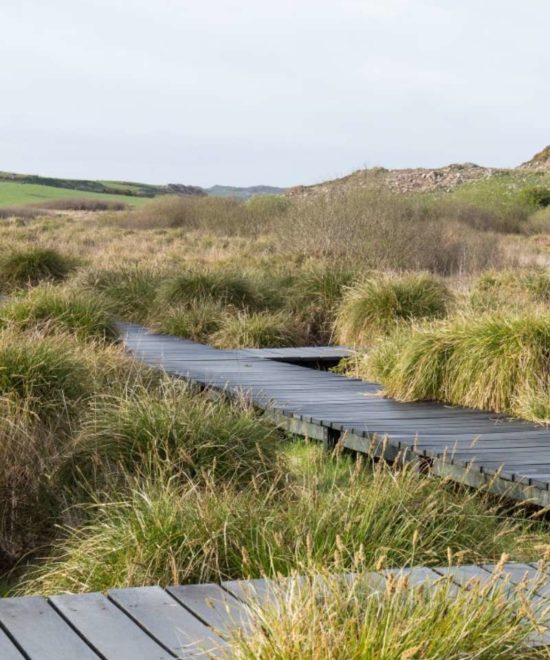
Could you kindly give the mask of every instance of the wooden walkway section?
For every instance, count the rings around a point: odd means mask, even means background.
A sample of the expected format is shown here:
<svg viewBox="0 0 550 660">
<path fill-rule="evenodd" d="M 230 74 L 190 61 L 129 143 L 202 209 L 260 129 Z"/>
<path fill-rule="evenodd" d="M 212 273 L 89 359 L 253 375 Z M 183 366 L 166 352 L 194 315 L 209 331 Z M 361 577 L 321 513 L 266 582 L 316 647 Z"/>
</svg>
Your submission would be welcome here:
<svg viewBox="0 0 550 660">
<path fill-rule="evenodd" d="M 550 430 L 527 422 L 481 411 L 428 402 L 404 403 L 380 397 L 380 385 L 316 369 L 306 368 L 299 363 L 334 362 L 350 353 L 342 347 L 223 350 L 170 336 L 153 334 L 143 327 L 131 324 L 120 324 L 121 336 L 128 350 L 144 363 L 202 387 L 222 391 L 229 396 L 245 396 L 255 405 L 267 411 L 275 422 L 291 432 L 319 440 L 330 446 L 338 442 L 349 449 L 390 460 L 422 460 L 436 474 L 518 500 L 527 500 L 542 507 L 550 504 Z"/>
<path fill-rule="evenodd" d="M 176 586 L 163 589 L 157 586 L 133 588 L 112 589 L 105 595 L 99 593 L 67 594 L 46 598 L 35 596 L 0 599 L 0 659 L 5 660 L 164 660 L 176 658 L 230 657 L 228 640 L 238 631 L 245 633 L 249 629 L 252 615 L 250 607 L 253 603 L 269 604 L 276 593 L 275 583 L 265 580 L 240 580 L 221 583 Z M 530 564 L 506 564 L 496 579 L 493 565 L 434 568 L 393 569 L 361 576 L 361 582 L 376 592 L 384 590 L 389 575 L 406 577 L 411 588 L 422 584 L 434 588 L 449 576 L 455 591 L 449 590 L 450 596 L 477 581 L 483 585 L 494 579 L 497 584 L 506 588 L 522 583 L 534 609 L 543 613 L 550 605 L 550 577 L 543 568 Z M 550 633 L 542 632 L 534 642 L 539 645 L 550 645 Z M 356 576 L 347 574 L 346 579 L 351 582 Z"/>
</svg>

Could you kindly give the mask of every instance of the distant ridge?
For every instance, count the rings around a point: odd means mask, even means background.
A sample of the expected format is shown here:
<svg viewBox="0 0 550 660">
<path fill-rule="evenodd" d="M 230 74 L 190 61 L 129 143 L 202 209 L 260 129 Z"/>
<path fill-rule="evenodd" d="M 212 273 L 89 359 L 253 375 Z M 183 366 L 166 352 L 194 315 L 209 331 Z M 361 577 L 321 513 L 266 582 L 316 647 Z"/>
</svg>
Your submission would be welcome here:
<svg viewBox="0 0 550 660">
<path fill-rule="evenodd" d="M 256 195 L 261 195 L 280 194 L 284 193 L 286 189 L 278 187 L 263 185 L 259 185 L 247 187 L 240 187 L 217 185 L 215 185 L 205 190 L 211 196 L 235 197 L 243 199 L 247 199 Z"/>
<path fill-rule="evenodd" d="M 0 171 L 0 184 L 20 185 L 23 192 L 22 199 L 28 196 L 32 197 L 30 190 L 31 186 L 40 186 L 45 193 L 42 197 L 47 197 L 47 191 L 74 191 L 74 197 L 101 195 L 118 196 L 135 199 L 140 198 L 145 199 L 165 195 L 196 196 L 204 196 L 209 195 L 247 199 L 255 195 L 278 194 L 284 193 L 285 189 L 273 186 L 261 185 L 246 187 L 239 187 L 216 185 L 206 189 L 198 186 L 175 183 L 163 185 L 148 184 L 139 182 L 102 180 L 69 179 Z M 0 194 L 0 207 L 3 201 Z M 29 194 L 24 193 L 25 189 Z"/>
</svg>

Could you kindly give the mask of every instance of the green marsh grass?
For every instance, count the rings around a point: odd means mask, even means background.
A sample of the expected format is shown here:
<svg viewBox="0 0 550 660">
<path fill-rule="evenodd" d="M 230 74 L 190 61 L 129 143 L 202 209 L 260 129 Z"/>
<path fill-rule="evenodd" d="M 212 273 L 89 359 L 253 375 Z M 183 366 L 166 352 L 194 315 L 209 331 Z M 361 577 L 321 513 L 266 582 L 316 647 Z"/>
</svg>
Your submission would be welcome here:
<svg viewBox="0 0 550 660">
<path fill-rule="evenodd" d="M 61 288 L 48 284 L 42 284 L 12 299 L 0 309 L 0 325 L 24 330 L 39 329 L 45 332 L 58 331 L 74 333 L 79 339 L 114 340 L 118 335 L 115 324 L 103 301 L 99 296 L 84 292 Z"/>
<path fill-rule="evenodd" d="M 373 588 L 372 577 L 358 568 L 355 579 L 351 582 L 331 575 L 306 573 L 299 579 L 280 581 L 273 586 L 267 603 L 253 602 L 250 608 L 251 630 L 234 634 L 232 642 L 232 657 L 244 660 L 292 660 L 299 658 L 306 660 L 405 660 L 435 658 L 457 660 L 466 658 L 495 659 L 548 657 L 533 647 L 530 640 L 539 638 L 545 613 L 531 608 L 528 599 L 530 593 L 525 588 L 517 587 L 508 592 L 505 583 L 499 584 L 498 571 L 487 585 L 471 582 L 468 588 L 457 593 L 450 579 L 442 578 L 431 587 L 410 585 L 405 576 L 388 576 L 386 584 Z"/>
<path fill-rule="evenodd" d="M 291 314 L 282 310 L 277 312 L 269 312 L 271 311 L 226 313 L 222 319 L 219 329 L 210 336 L 210 343 L 219 348 L 243 348 L 248 347 L 253 348 L 276 347 L 304 345 L 303 329 L 299 326 L 299 322 Z"/>
<path fill-rule="evenodd" d="M 543 270 L 518 270 L 490 271 L 482 274 L 474 281 L 470 290 L 470 303 L 474 309 L 483 311 L 492 310 L 509 310 L 513 308 L 520 312 L 530 306 L 543 305 L 550 305 L 550 274 Z"/>
<path fill-rule="evenodd" d="M 412 274 L 399 277 L 386 275 L 371 276 L 348 288 L 337 313 L 336 324 L 336 335 L 339 342 L 344 344 L 364 346 L 371 344 L 377 337 L 390 333 L 401 323 L 406 323 L 419 319 L 436 319 L 445 316 L 452 300 L 452 294 L 442 281 L 428 274 Z"/>
<path fill-rule="evenodd" d="M 59 336 L 46 338 L 39 335 L 25 335 L 5 331 L 0 333 L 0 396 L 4 396 L 17 400 L 28 400 L 43 417 L 74 406 L 89 392 L 90 373 L 78 355 L 72 350 L 65 337 Z"/>
<path fill-rule="evenodd" d="M 56 250 L 36 247 L 23 250 L 9 252 L 0 258 L 0 287 L 5 291 L 10 291 L 14 289 L 29 286 L 33 286 L 43 281 L 60 281 L 66 278 L 74 266 L 73 261 Z"/>
<path fill-rule="evenodd" d="M 365 566 L 444 565 L 449 561 L 496 561 L 505 550 L 517 561 L 534 556 L 547 541 L 545 522 L 531 522 L 519 513 L 508 515 L 489 497 L 416 472 L 414 466 L 395 471 L 381 464 L 365 470 L 365 466 L 323 456 L 320 449 L 299 443 L 287 449 L 285 466 L 277 477 L 266 479 L 261 473 L 247 485 L 232 481 L 187 480 L 174 473 L 171 462 L 154 458 L 145 471 L 129 478 L 126 486 L 86 507 L 87 522 L 76 528 L 68 528 L 45 561 L 31 568 L 18 590 L 19 594 L 106 590 L 110 587 L 203 582 L 231 578 L 290 575 L 296 570 L 325 571 L 350 571 L 360 562 Z"/>
<path fill-rule="evenodd" d="M 128 472 L 139 471 L 141 465 L 146 464 L 149 456 L 155 456 L 162 464 L 169 463 L 175 474 L 185 474 L 186 478 L 225 479 L 245 484 L 261 473 L 267 477 L 276 467 L 280 441 L 280 433 L 244 402 L 228 403 L 195 393 L 182 383 L 166 378 L 156 387 L 135 385 L 119 394 L 98 396 L 91 402 L 72 452 L 73 460 L 80 465 L 123 464 Z"/>
<path fill-rule="evenodd" d="M 257 306 L 259 302 L 259 294 L 254 288 L 250 280 L 236 273 L 219 270 L 208 271 L 207 269 L 184 272 L 164 282 L 159 290 L 158 299 L 160 304 L 191 304 L 204 300 L 217 302 L 223 305 L 232 305 L 238 308 L 248 308 Z"/>
<path fill-rule="evenodd" d="M 227 309 L 217 301 L 196 299 L 184 305 L 170 306 L 161 313 L 154 315 L 160 320 L 152 322 L 152 327 L 159 332 L 180 337 L 202 343 L 209 343 L 211 335 L 218 331 L 222 325 Z"/>
<path fill-rule="evenodd" d="M 514 414 L 526 411 L 525 397 L 537 392 L 549 392 L 550 316 L 546 313 L 526 313 L 521 315 L 494 313 L 482 315 L 459 316 L 435 323 L 403 328 L 378 343 L 360 364 L 359 372 L 382 383 L 386 394 L 401 400 L 438 400 L 465 406 Z M 524 403 L 518 407 L 520 399 Z"/>
</svg>

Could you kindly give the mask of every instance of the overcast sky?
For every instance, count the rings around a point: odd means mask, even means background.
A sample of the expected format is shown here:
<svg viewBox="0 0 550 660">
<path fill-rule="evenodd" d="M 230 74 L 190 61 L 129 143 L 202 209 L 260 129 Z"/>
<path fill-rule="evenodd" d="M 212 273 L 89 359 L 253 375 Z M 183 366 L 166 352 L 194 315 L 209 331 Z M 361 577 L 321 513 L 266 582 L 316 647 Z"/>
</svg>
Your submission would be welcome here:
<svg viewBox="0 0 550 660">
<path fill-rule="evenodd" d="M 0 0 L 0 169 L 70 177 L 124 179 L 163 183 L 250 185 L 254 184 L 293 185 L 335 177 L 365 166 L 434 166 L 463 161 L 513 167 L 550 142 L 550 1 L 541 0 Z"/>
</svg>

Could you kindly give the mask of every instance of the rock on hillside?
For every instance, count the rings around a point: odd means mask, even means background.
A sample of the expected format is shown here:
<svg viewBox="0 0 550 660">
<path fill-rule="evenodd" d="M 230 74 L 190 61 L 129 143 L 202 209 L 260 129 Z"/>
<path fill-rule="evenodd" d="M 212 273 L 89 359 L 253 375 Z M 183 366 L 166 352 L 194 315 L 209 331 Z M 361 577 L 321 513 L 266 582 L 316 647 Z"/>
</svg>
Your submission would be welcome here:
<svg viewBox="0 0 550 660">
<path fill-rule="evenodd" d="M 439 168 L 430 169 L 422 168 L 400 169 L 390 170 L 380 167 L 356 171 L 348 176 L 308 186 L 297 186 L 289 189 L 286 194 L 290 196 L 299 197 L 340 192 L 352 189 L 384 186 L 395 192 L 406 194 L 411 193 L 450 192 L 463 184 L 483 179 L 487 179 L 500 174 L 518 172 L 518 170 L 526 170 L 543 174 L 550 173 L 550 145 L 527 162 L 514 169 L 483 167 L 472 163 L 454 164 Z"/>
<path fill-rule="evenodd" d="M 501 171 L 494 168 L 485 168 L 472 163 L 453 164 L 440 168 L 433 169 L 419 168 L 388 170 L 384 168 L 374 168 L 357 171 L 345 177 L 309 186 L 299 186 L 289 189 L 287 194 L 291 196 L 304 196 L 334 192 L 354 188 L 363 188 L 381 185 L 399 193 L 433 192 L 438 191 L 447 192 L 451 191 L 461 184 L 490 177 L 495 173 Z"/>
<path fill-rule="evenodd" d="M 550 172 L 550 145 L 539 152 L 531 159 L 520 166 L 520 169 L 526 169 L 546 172 Z"/>
</svg>

